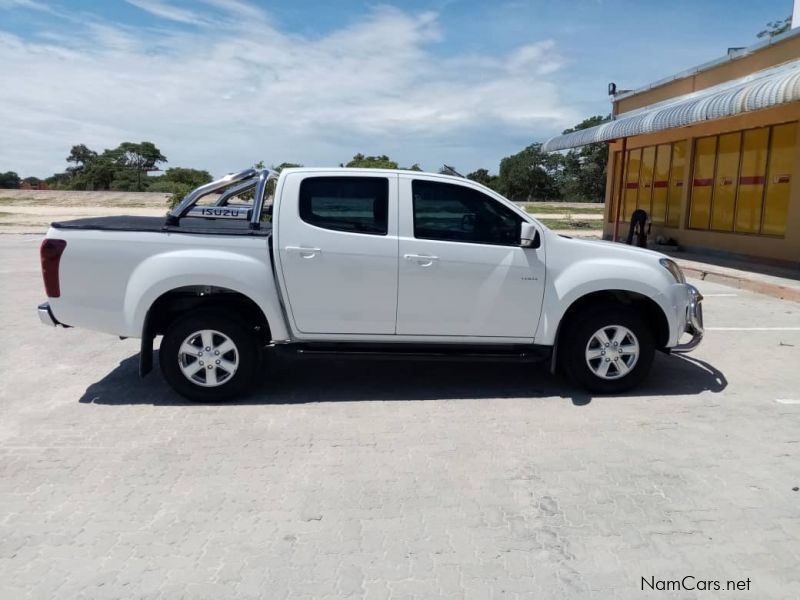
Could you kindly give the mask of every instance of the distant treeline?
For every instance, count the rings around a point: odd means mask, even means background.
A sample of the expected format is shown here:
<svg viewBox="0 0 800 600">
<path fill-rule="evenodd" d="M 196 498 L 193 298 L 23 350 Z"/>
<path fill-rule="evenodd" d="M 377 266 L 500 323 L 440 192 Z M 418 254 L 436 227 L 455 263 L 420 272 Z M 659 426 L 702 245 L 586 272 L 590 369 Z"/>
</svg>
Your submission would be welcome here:
<svg viewBox="0 0 800 600">
<path fill-rule="evenodd" d="M 605 194 L 608 149 L 606 144 L 592 144 L 565 154 L 542 152 L 540 143 L 533 143 L 518 153 L 501 159 L 498 173 L 494 174 L 484 167 L 466 174 L 467 178 L 488 186 L 514 201 L 571 201 L 602 202 Z M 167 168 L 161 175 L 151 175 L 168 160 L 152 142 L 124 142 L 115 148 L 99 153 L 82 144 L 73 146 L 65 161 L 70 164 L 65 171 L 44 179 L 50 189 L 75 190 L 107 190 L 163 192 L 170 193 L 173 204 L 192 189 L 213 179 L 208 171 L 181 167 Z M 350 167 L 423 170 L 416 163 L 408 167 L 401 167 L 386 155 L 368 156 L 359 153 L 343 166 Z M 34 186 L 41 181 L 33 176 L 22 180 L 15 172 L 0 173 L 0 188 L 17 188 L 24 181 Z M 595 115 L 563 133 L 594 126 L 604 121 L 603 117 Z M 301 165 L 293 163 L 283 163 L 271 166 L 275 170 Z M 453 172 L 452 167 L 443 167 L 439 172 Z M 263 162 L 254 166 L 263 168 Z"/>
</svg>

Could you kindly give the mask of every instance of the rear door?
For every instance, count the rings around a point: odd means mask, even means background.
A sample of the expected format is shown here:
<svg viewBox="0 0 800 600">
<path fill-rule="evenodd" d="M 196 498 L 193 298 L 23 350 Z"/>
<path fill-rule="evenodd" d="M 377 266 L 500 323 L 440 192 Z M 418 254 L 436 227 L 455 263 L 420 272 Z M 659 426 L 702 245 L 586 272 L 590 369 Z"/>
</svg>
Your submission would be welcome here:
<svg viewBox="0 0 800 600">
<path fill-rule="evenodd" d="M 281 272 L 289 305 L 287 309 L 296 329 L 304 334 L 395 334 L 397 295 L 397 175 L 384 173 L 368 174 L 351 174 L 338 172 L 300 173 L 286 174 L 282 187 L 276 215 L 276 244 Z"/>
<path fill-rule="evenodd" d="M 457 184 L 422 175 L 417 177 L 402 175 L 400 181 L 401 221 L 397 335 L 460 336 L 491 338 L 517 338 L 528 343 L 533 338 L 541 311 L 545 280 L 544 248 L 524 248 L 519 245 L 522 216 L 499 200 L 471 186 Z"/>
</svg>

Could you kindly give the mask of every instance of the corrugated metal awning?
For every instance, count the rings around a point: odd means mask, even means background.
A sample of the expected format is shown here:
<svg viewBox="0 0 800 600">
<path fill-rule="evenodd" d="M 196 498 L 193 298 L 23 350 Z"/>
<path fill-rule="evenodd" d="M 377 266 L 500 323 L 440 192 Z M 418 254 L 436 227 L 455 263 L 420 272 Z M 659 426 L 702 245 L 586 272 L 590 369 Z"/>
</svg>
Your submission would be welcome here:
<svg viewBox="0 0 800 600">
<path fill-rule="evenodd" d="M 764 70 L 709 88 L 674 98 L 629 112 L 618 115 L 615 119 L 594 127 L 550 138 L 541 148 L 546 151 L 557 151 L 610 140 L 656 132 L 715 119 L 719 119 L 800 100 L 800 59 Z"/>
</svg>

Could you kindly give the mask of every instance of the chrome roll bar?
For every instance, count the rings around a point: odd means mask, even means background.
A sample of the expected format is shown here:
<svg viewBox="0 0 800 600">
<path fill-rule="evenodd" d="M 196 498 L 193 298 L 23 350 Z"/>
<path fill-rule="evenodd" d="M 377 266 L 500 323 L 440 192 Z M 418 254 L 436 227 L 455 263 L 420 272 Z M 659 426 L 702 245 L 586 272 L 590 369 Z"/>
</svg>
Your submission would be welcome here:
<svg viewBox="0 0 800 600">
<path fill-rule="evenodd" d="M 255 187 L 258 179 L 252 178 L 226 190 L 219 198 L 215 204 L 217 206 L 226 206 L 231 198 L 235 197 L 248 190 Z"/>
<path fill-rule="evenodd" d="M 250 227 L 257 230 L 260 226 L 260 216 L 262 211 L 266 190 L 267 182 L 273 178 L 277 178 L 277 174 L 267 169 L 260 171 L 256 186 L 253 204 L 253 213 L 251 218 Z"/>
<path fill-rule="evenodd" d="M 167 213 L 166 226 L 179 226 L 180 219 L 188 215 L 196 203 L 202 198 L 212 193 L 227 189 L 216 202 L 214 206 L 226 206 L 230 199 L 251 188 L 255 188 L 255 193 L 252 212 L 250 214 L 250 229 L 256 229 L 260 228 L 260 219 L 265 197 L 267 182 L 272 179 L 277 179 L 278 173 L 269 169 L 258 171 L 254 169 L 247 169 L 237 173 L 233 173 L 192 190 L 179 204 Z M 203 217 L 214 218 L 213 211 L 205 211 L 206 214 L 198 215 Z M 199 216 L 193 213 L 189 216 Z"/>
</svg>

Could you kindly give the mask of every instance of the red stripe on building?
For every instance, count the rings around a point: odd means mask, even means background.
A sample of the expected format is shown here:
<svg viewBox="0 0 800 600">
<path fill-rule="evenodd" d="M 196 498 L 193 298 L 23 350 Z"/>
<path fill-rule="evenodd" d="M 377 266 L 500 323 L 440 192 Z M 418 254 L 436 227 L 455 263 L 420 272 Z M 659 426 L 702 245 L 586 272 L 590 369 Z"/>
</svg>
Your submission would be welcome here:
<svg viewBox="0 0 800 600">
<path fill-rule="evenodd" d="M 639 185 L 638 183 L 630 183 L 630 182 L 625 185 L 626 189 L 638 189 Z"/>
<path fill-rule="evenodd" d="M 696 187 L 703 187 L 712 186 L 714 182 L 714 178 L 706 178 L 704 179 L 694 179 L 693 182 L 693 186 Z"/>
<path fill-rule="evenodd" d="M 655 181 L 654 183 L 654 187 L 657 188 L 664 188 L 668 187 L 668 181 Z"/>
<path fill-rule="evenodd" d="M 759 185 L 764 184 L 765 180 L 765 176 L 739 176 L 739 183 L 745 185 Z"/>
</svg>

